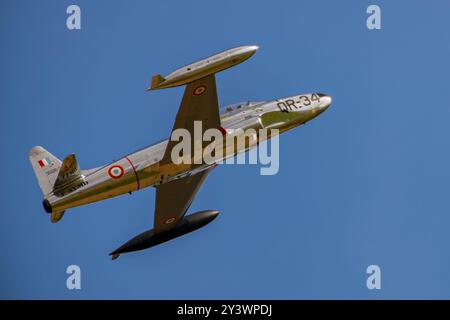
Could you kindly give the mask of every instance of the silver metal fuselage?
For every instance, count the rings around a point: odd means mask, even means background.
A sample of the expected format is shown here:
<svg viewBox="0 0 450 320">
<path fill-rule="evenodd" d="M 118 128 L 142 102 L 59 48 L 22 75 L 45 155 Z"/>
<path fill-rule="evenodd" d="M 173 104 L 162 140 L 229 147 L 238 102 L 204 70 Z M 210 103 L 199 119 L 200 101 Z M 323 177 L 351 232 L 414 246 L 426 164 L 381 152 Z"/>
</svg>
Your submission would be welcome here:
<svg viewBox="0 0 450 320">
<path fill-rule="evenodd" d="M 83 171 L 85 185 L 78 189 L 63 196 L 58 196 L 52 193 L 46 196 L 46 200 L 51 207 L 52 212 L 61 212 L 67 209 L 103 200 L 139 190 L 144 188 L 161 184 L 204 170 L 216 164 L 206 164 L 199 166 L 184 164 L 177 165 L 172 163 L 166 164 L 161 163 L 169 140 L 165 140 L 125 156 L 119 160 L 94 169 Z M 280 133 L 296 127 L 314 118 L 327 109 L 331 102 L 331 98 L 323 94 L 316 93 L 299 95 L 271 101 L 242 104 L 233 110 L 228 110 L 221 114 L 221 125 L 228 132 L 242 128 L 244 133 L 246 129 L 252 128 L 256 130 L 263 129 L 278 129 Z M 224 159 L 249 149 L 261 141 L 257 141 L 253 144 L 244 146 L 242 150 L 233 150 L 231 154 L 223 154 Z M 258 136 L 257 140 L 262 139 Z"/>
</svg>

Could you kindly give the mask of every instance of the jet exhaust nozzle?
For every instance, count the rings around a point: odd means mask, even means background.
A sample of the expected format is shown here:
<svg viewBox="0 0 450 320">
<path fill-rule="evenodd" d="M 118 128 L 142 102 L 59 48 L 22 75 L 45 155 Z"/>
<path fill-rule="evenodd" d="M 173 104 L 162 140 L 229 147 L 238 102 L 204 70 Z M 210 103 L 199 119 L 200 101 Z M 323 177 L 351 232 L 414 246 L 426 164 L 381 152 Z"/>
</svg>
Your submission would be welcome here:
<svg viewBox="0 0 450 320">
<path fill-rule="evenodd" d="M 111 253 L 112 258 L 115 259 L 121 254 L 150 248 L 178 237 L 196 230 L 206 225 L 215 219 L 220 212 L 216 210 L 205 210 L 184 217 L 174 228 L 167 231 L 157 232 L 151 229 L 140 234 L 133 238 Z"/>
</svg>

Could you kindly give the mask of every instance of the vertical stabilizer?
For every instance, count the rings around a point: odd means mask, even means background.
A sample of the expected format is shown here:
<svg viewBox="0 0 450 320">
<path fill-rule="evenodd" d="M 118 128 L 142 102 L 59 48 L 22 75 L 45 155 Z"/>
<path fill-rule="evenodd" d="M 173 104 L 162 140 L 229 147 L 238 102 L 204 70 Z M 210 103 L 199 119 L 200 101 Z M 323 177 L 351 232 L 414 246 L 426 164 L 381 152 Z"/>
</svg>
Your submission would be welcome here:
<svg viewBox="0 0 450 320">
<path fill-rule="evenodd" d="M 38 180 L 39 185 L 44 195 L 45 196 L 51 192 L 57 178 L 59 170 L 61 166 L 62 162 L 57 158 L 49 152 L 40 146 L 34 146 L 29 152 L 29 158 L 34 171 Z"/>
</svg>

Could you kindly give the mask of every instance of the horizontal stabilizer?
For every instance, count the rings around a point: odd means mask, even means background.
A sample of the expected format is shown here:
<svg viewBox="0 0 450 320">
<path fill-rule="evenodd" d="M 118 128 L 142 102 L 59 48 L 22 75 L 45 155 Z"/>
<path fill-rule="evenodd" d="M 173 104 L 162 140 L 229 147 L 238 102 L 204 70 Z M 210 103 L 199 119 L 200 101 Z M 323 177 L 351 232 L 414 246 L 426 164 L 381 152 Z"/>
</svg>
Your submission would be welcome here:
<svg viewBox="0 0 450 320">
<path fill-rule="evenodd" d="M 84 176 L 82 174 L 77 160 L 75 154 L 71 154 L 65 158 L 63 162 L 54 186 L 54 194 L 58 196 L 62 196 L 71 192 L 77 189 L 85 184 Z"/>
<path fill-rule="evenodd" d="M 59 212 L 53 212 L 51 213 L 51 217 L 50 219 L 52 223 L 55 223 L 61 220 L 65 212 L 66 211 L 63 211 Z"/>
</svg>

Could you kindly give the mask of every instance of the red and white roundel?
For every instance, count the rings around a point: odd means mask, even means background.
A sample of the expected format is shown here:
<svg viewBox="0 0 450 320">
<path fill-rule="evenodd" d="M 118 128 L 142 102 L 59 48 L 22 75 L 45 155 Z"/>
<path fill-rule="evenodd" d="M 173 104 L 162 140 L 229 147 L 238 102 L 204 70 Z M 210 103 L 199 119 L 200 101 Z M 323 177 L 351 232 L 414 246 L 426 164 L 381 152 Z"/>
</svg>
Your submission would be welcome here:
<svg viewBox="0 0 450 320">
<path fill-rule="evenodd" d="M 206 90 L 206 86 L 202 85 L 203 86 L 200 86 L 194 89 L 193 94 L 193 95 L 198 96 L 203 94 Z"/>
<path fill-rule="evenodd" d="M 124 170 L 122 166 L 118 165 L 113 165 L 115 166 L 110 167 L 108 171 L 109 176 L 114 179 L 118 179 L 122 177 L 124 174 Z"/>
<path fill-rule="evenodd" d="M 172 217 L 168 219 L 163 223 L 168 224 L 172 223 L 177 219 L 175 217 Z"/>
</svg>

